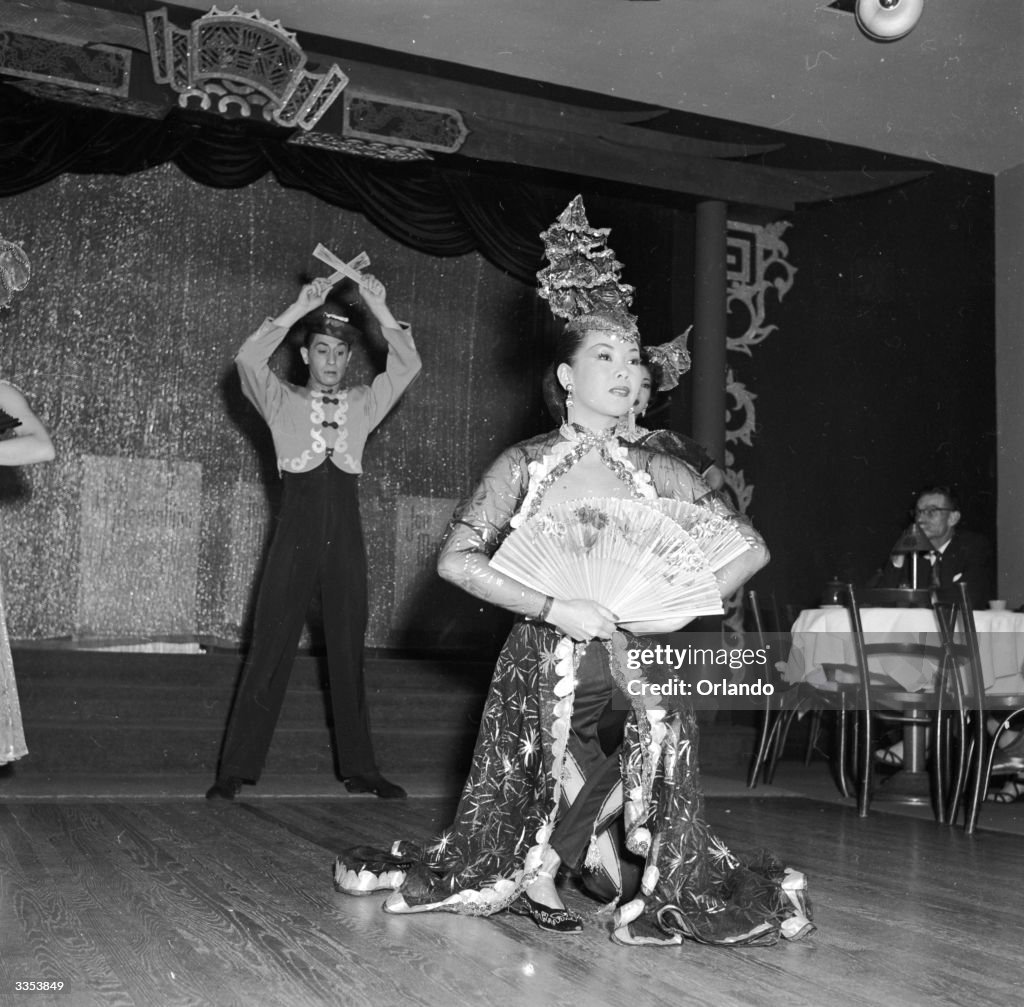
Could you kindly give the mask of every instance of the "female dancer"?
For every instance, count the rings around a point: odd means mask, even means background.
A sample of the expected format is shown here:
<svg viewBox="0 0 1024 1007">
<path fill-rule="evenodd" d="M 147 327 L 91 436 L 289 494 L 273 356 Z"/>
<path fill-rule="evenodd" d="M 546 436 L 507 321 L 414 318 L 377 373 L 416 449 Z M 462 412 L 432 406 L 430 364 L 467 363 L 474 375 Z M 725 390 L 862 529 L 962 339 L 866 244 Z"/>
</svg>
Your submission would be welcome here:
<svg viewBox="0 0 1024 1007">
<path fill-rule="evenodd" d="M 627 680 L 639 677 L 624 658 L 640 642 L 618 629 L 616 613 L 585 597 L 548 597 L 495 571 L 488 561 L 512 527 L 557 503 L 588 497 L 652 498 L 663 495 L 724 510 L 693 470 L 670 456 L 623 444 L 614 431 L 636 398 L 640 377 L 636 330 L 625 315 L 597 311 L 567 324 L 549 381 L 567 409 L 562 428 L 505 450 L 454 514 L 439 560 L 439 573 L 478 597 L 522 615 L 503 647 L 490 687 L 472 765 L 453 824 L 427 849 L 400 841 L 386 855 L 363 847 L 344 852 L 336 864 L 335 887 L 353 895 L 394 888 L 383 907 L 391 914 L 440 910 L 486 916 L 505 909 L 529 915 L 542 929 L 565 934 L 582 929 L 582 917 L 564 906 L 553 883 L 558 869 L 598 871 L 619 891 L 612 938 L 624 944 L 674 944 L 685 936 L 711 943 L 773 942 L 780 933 L 794 939 L 811 929 L 802 897 L 803 878 L 768 857 L 744 866 L 704 824 L 696 763 L 696 722 L 688 704 L 637 699 Z M 736 525 L 750 548 L 716 574 L 721 594 L 731 594 L 769 559 L 762 538 L 748 525 Z M 616 848 L 607 826 L 624 814 L 627 848 L 645 859 L 642 888 L 634 898 L 622 890 Z M 622 745 L 609 751 L 600 743 L 617 713 Z"/>
<path fill-rule="evenodd" d="M 0 466 L 19 466 L 49 461 L 54 458 L 54 449 L 47 431 L 32 411 L 22 393 L 12 385 L 0 380 Z M 11 762 L 27 754 L 4 614 L 3 586 L 0 581 L 0 765 Z"/>
</svg>

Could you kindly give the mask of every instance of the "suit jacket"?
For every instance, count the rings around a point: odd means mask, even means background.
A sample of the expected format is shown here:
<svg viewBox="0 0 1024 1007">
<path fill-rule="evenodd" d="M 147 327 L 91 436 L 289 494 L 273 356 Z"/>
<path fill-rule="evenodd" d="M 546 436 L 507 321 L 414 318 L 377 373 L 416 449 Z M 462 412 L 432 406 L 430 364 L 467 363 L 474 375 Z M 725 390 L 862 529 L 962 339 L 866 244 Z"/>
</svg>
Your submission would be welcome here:
<svg viewBox="0 0 1024 1007">
<path fill-rule="evenodd" d="M 992 552 L 989 542 L 985 537 L 973 532 L 955 529 L 952 538 L 944 551 L 938 555 L 934 569 L 938 586 L 945 588 L 954 586 L 961 581 L 968 583 L 973 609 L 987 608 L 989 599 L 995 597 L 993 590 L 994 586 Z M 911 563 L 918 562 L 918 585 L 926 588 L 934 584 L 932 577 L 933 569 L 927 554 L 908 554 L 902 567 L 896 567 L 890 559 L 885 568 L 883 582 L 886 587 L 910 586 L 911 582 Z"/>
</svg>

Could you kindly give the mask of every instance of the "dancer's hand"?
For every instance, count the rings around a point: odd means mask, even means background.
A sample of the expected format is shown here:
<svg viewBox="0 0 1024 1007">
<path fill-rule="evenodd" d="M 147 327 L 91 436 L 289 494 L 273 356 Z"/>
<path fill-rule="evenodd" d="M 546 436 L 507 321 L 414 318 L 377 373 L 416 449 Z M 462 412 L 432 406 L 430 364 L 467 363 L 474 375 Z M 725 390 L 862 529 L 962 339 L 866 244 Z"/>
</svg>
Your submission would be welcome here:
<svg viewBox="0 0 1024 1007">
<path fill-rule="evenodd" d="M 371 274 L 364 273 L 358 287 L 359 293 L 368 307 L 380 306 L 386 302 L 386 288 L 380 280 Z"/>
<path fill-rule="evenodd" d="M 275 324 L 283 328 L 289 328 L 310 312 L 323 305 L 334 286 L 327 277 L 318 277 L 302 287 L 294 302 L 290 305 L 273 320 Z"/>
<path fill-rule="evenodd" d="M 602 605 L 587 599 L 556 600 L 552 603 L 547 622 L 575 640 L 586 641 L 593 638 L 608 639 L 616 629 L 616 615 Z"/>
<path fill-rule="evenodd" d="M 293 305 L 304 314 L 324 304 L 334 285 L 327 277 L 318 277 L 302 287 Z"/>
<path fill-rule="evenodd" d="M 386 290 L 384 284 L 372 274 L 364 273 L 358 287 L 359 294 L 368 309 L 382 327 L 391 328 L 399 327 L 386 301 Z"/>
</svg>

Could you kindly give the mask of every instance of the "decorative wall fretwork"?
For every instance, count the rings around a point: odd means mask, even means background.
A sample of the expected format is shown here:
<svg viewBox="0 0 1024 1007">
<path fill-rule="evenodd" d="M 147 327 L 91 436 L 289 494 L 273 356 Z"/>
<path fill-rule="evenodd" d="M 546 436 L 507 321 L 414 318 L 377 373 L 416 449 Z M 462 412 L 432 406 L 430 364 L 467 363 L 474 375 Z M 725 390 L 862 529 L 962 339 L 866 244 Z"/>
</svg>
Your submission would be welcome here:
<svg viewBox="0 0 1024 1007">
<path fill-rule="evenodd" d="M 179 94 L 179 103 L 184 109 L 194 102 L 203 110 L 249 118 L 257 111 L 266 121 L 285 127 L 312 128 L 344 89 L 349 79 L 335 63 L 322 74 L 306 71 L 307 58 L 294 33 L 285 30 L 279 21 L 267 21 L 257 12 L 243 12 L 237 6 L 226 12 L 213 8 L 185 30 L 171 23 L 164 8 L 146 13 L 154 80 L 168 85 Z"/>
<path fill-rule="evenodd" d="M 371 141 L 383 141 L 421 149 L 452 153 L 460 148 L 469 133 L 459 112 L 454 109 L 403 101 L 350 91 L 344 96 L 344 136 Z"/>
<path fill-rule="evenodd" d="M 769 289 L 774 289 L 780 301 L 792 287 L 797 269 L 786 260 L 788 248 L 780 237 L 791 226 L 789 222 L 780 221 L 764 226 L 729 221 L 727 239 L 727 309 L 731 314 L 736 305 L 742 305 L 748 316 L 748 321 L 740 335 L 728 338 L 728 349 L 751 355 L 751 348 L 766 339 L 777 326 L 766 324 L 766 296 Z"/>
<path fill-rule="evenodd" d="M 773 289 L 780 301 L 791 288 L 797 269 L 787 260 L 788 248 L 780 236 L 792 225 L 784 220 L 763 226 L 729 220 L 727 235 L 727 310 L 730 316 L 730 331 L 739 333 L 727 337 L 727 350 L 751 357 L 753 349 L 776 330 L 777 326 L 767 323 L 767 293 Z M 753 500 L 754 486 L 748 483 L 743 469 L 739 467 L 734 449 L 739 445 L 750 448 L 756 427 L 754 402 L 757 397 L 729 366 L 726 379 L 727 405 L 725 439 L 726 482 L 741 512 L 746 514 Z M 742 594 L 738 592 L 727 604 L 726 624 L 737 631 L 742 630 Z"/>
<path fill-rule="evenodd" d="M 28 79 L 13 82 L 18 89 L 45 99 L 82 107 L 99 109 L 110 112 L 150 119 L 162 119 L 166 114 L 166 109 L 148 102 L 134 100 L 117 95 L 95 92 L 78 88 L 62 83 Z"/>
<path fill-rule="evenodd" d="M 108 95 L 127 96 L 130 84 L 131 54 L 128 49 L 99 44 L 82 45 L 14 31 L 0 31 L 0 72 L 13 77 L 58 84 L 67 88 Z"/>
<path fill-rule="evenodd" d="M 371 141 L 314 130 L 299 133 L 289 139 L 289 143 L 302 146 L 310 146 L 342 153 L 381 160 L 405 162 L 430 160 L 431 156 L 427 151 L 420 148 L 376 141 Z"/>
</svg>

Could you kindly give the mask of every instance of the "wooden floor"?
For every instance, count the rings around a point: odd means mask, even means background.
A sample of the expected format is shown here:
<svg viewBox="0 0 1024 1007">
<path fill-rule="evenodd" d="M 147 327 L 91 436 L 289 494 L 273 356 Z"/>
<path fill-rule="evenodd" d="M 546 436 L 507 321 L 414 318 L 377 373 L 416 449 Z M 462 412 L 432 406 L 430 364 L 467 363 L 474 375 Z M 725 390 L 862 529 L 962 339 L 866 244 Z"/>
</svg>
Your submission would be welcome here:
<svg viewBox="0 0 1024 1007">
<path fill-rule="evenodd" d="M 881 813 L 860 821 L 850 808 L 803 798 L 739 796 L 709 799 L 709 818 L 735 850 L 766 845 L 809 875 L 818 932 L 798 944 L 731 950 L 697 947 L 630 949 L 613 945 L 593 903 L 572 891 L 567 900 L 588 915 L 588 929 L 579 937 L 550 938 L 521 917 L 463 918 L 441 914 L 395 918 L 380 912 L 380 896 L 359 899 L 337 895 L 330 886 L 333 855 L 341 846 L 402 836 L 425 837 L 448 821 L 453 801 L 420 799 L 397 803 L 351 797 L 322 800 L 51 802 L 10 803 L 0 807 L 0 1003 L 77 1005 L 427 1005 L 529 1004 L 556 1007 L 647 1004 L 728 1005 L 1009 1005 L 1021 1002 L 1024 991 L 1020 895 L 1024 866 L 1024 838 L 985 830 L 972 837 L 929 821 Z M 61 980 L 65 994 L 15 993 L 15 982 Z"/>
</svg>

